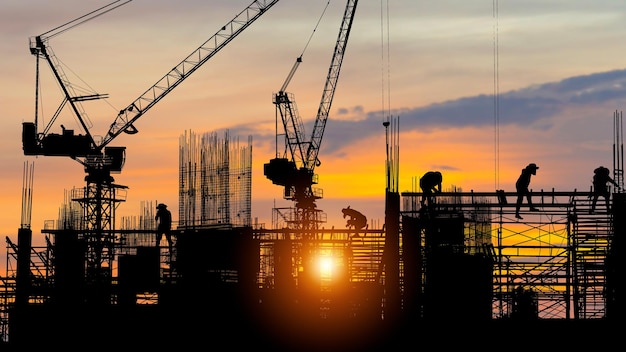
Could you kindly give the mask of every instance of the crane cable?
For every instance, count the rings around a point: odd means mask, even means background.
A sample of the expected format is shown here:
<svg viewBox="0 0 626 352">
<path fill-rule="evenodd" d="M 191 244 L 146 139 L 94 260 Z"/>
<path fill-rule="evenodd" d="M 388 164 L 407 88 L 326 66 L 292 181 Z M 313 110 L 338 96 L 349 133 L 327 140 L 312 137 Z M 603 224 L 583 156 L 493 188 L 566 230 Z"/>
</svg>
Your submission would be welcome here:
<svg viewBox="0 0 626 352">
<path fill-rule="evenodd" d="M 390 52 L 389 51 L 389 8 L 387 0 L 382 0 L 381 3 L 381 68 L 381 90 L 382 88 L 381 99 L 382 97 L 383 115 L 387 110 L 387 119 L 389 118 L 390 102 L 390 96 L 389 61 Z M 387 74 L 385 79 L 385 61 L 387 64 Z M 386 42 L 386 53 L 385 50 L 385 30 L 387 35 Z M 383 10 L 383 1 L 386 5 L 386 10 Z M 387 83 L 387 91 L 385 91 L 385 80 Z M 385 109 L 385 96 L 387 99 L 387 105 Z M 386 13 L 386 19 L 382 18 Z M 383 27 L 386 23 L 386 29 Z"/>
<path fill-rule="evenodd" d="M 330 0 L 328 0 L 324 9 L 317 22 L 314 28 L 299 57 L 301 59 L 305 52 L 312 39 L 312 38 L 316 31 L 319 25 L 329 6 L 330 2 Z"/>
<path fill-rule="evenodd" d="M 493 40 L 494 62 L 494 74 L 493 78 L 494 90 L 494 177 L 495 189 L 499 189 L 500 182 L 499 175 L 500 162 L 499 161 L 500 154 L 499 147 L 499 73 L 499 61 L 498 26 L 498 0 L 493 0 L 493 15 L 494 19 Z"/>
<path fill-rule="evenodd" d="M 98 17 L 126 4 L 133 0 L 116 0 L 108 4 L 79 17 L 64 24 L 58 26 L 39 35 L 43 41 L 65 32 L 82 24 L 90 20 Z M 36 114 L 35 120 L 37 121 L 38 107 L 39 99 L 43 99 L 42 94 L 38 99 L 37 97 L 41 88 L 41 84 L 39 81 L 39 74 L 37 74 L 37 79 L 36 84 L 37 88 L 35 108 Z M 96 93 L 95 89 L 90 86 L 78 75 L 72 71 L 72 73 L 82 81 L 90 90 L 82 90 L 87 92 Z M 86 120 L 85 122 L 91 127 L 92 123 L 86 114 L 82 115 Z M 69 69 L 69 67 L 62 62 L 59 58 L 55 56 L 58 63 Z M 107 101 L 106 103 L 114 110 L 118 110 L 112 104 Z M 37 72 L 39 72 L 39 68 L 37 68 Z M 112 6 L 117 3 L 120 3 L 114 6 Z"/>
<path fill-rule="evenodd" d="M 386 178 L 386 190 L 393 192 L 397 192 L 399 185 L 399 118 L 392 121 L 391 115 L 390 82 L 390 30 L 389 4 L 388 0 L 381 0 L 380 15 L 381 31 L 381 99 L 383 119 L 383 125 L 386 129 L 385 133 L 386 143 L 386 160 L 385 164 Z"/>
<path fill-rule="evenodd" d="M 302 58 L 312 39 L 312 38 L 316 31 L 330 3 L 330 0 L 328 0 L 326 5 L 312 32 L 301 53 L 296 60 L 279 91 L 283 94 L 286 90 L 297 69 L 302 61 Z"/>
<path fill-rule="evenodd" d="M 77 18 L 62 25 L 56 27 L 40 35 L 42 37 L 50 38 L 62 33 L 73 28 L 90 20 L 94 18 L 98 17 L 115 9 L 133 0 L 127 0 L 122 3 L 104 11 L 102 10 L 122 0 L 117 0 L 115 1 L 95 10 Z M 83 20 L 73 25 L 63 29 L 64 30 L 58 30 L 78 20 Z M 57 30 L 59 31 L 46 37 L 45 35 L 52 32 Z M 100 12 L 101 10 L 102 12 L 96 15 L 93 14 Z"/>
</svg>

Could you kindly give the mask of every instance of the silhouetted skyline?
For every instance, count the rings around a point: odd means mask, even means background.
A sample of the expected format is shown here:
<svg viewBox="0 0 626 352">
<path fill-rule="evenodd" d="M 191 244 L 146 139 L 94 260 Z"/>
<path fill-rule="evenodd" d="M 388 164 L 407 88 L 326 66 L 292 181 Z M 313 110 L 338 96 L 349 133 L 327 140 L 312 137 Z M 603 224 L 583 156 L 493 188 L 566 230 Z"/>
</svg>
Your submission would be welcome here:
<svg viewBox="0 0 626 352">
<path fill-rule="evenodd" d="M 567 8 L 541 3 L 524 5 L 500 0 L 496 19 L 491 2 L 442 1 L 432 5 L 406 1 L 389 4 L 389 63 L 382 63 L 380 3 L 360 4 L 320 153 L 319 181 L 325 197 L 318 206 L 330 215 L 328 227 L 342 224 L 341 209 L 350 206 L 363 212 L 370 221 L 384 221 L 384 134 L 381 90 L 389 89 L 390 114 L 400 117 L 400 191 L 413 189 L 413 179 L 434 168 L 444 173 L 443 189 L 454 186 L 481 191 L 512 190 L 520 167 L 532 161 L 542 166 L 542 174 L 533 180 L 532 189 L 587 190 L 591 187 L 591 171 L 600 164 L 611 165 L 613 111 L 621 109 L 625 73 L 622 60 L 625 49 L 614 42 L 626 30 L 619 16 L 620 5 L 613 1 L 570 1 Z M 281 189 L 264 178 L 261 166 L 273 156 L 275 132 L 272 93 L 279 88 L 296 57 L 302 52 L 325 3 L 281 1 L 137 123 L 140 134 L 121 137 L 113 144 L 127 146 L 127 165 L 115 181 L 129 187 L 127 202 L 118 209 L 118 216 L 137 214 L 140 201 L 160 201 L 177 208 L 178 137 L 189 128 L 199 133 L 226 128 L 242 138 L 253 136 L 253 217 L 269 225 L 271 207 L 282 203 Z M 189 2 L 184 6 L 135 0 L 119 9 L 50 40 L 52 49 L 73 74 L 72 81 L 110 95 L 108 102 L 116 108 L 128 104 L 250 2 Z M 84 186 L 82 165 L 63 157 L 26 158 L 21 151 L 21 122 L 34 120 L 34 58 L 28 51 L 28 38 L 45 32 L 108 2 L 93 4 L 67 0 L 51 6 L 47 2 L 9 0 L 0 5 L 0 23 L 6 62 L 0 69 L 5 82 L 0 91 L 4 115 L 0 141 L 4 163 L 2 179 L 5 188 L 0 221 L 3 234 L 14 234 L 19 226 L 23 162 L 35 160 L 32 228 L 37 232 L 46 220 L 55 219 L 66 190 Z M 303 63 L 290 85 L 305 123 L 312 121 L 318 104 L 343 4 L 332 4 L 305 53 Z M 494 35 L 498 31 L 499 143 L 495 144 L 494 86 Z M 97 126 L 108 126 L 115 115 L 115 108 L 86 103 L 87 112 Z M 53 95 L 44 100 L 47 120 L 58 105 L 53 84 L 44 91 Z M 499 172 L 495 168 L 494 149 L 499 151 Z"/>
</svg>

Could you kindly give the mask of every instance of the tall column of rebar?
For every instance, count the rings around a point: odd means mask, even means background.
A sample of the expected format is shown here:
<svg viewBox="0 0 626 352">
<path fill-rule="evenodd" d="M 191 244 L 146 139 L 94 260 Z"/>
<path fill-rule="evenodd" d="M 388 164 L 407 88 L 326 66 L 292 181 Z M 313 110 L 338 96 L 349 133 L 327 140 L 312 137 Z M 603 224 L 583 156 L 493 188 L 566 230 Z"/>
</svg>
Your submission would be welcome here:
<svg viewBox="0 0 626 352">
<path fill-rule="evenodd" d="M 251 137 L 248 138 L 248 145 L 240 146 L 238 138 L 231 138 L 228 131 L 224 131 L 224 138 L 219 138 L 217 132 L 205 133 L 199 136 L 192 132 L 186 132 L 180 139 L 179 166 L 179 227 L 213 226 L 218 225 L 251 226 L 251 200 L 252 154 Z"/>
</svg>

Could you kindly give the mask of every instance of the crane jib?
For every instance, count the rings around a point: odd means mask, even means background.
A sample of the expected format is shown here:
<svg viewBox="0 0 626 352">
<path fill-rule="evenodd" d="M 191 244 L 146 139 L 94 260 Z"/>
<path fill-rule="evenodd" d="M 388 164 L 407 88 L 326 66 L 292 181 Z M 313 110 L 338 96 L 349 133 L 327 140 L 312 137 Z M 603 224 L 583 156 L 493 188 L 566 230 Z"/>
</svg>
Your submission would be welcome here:
<svg viewBox="0 0 626 352">
<path fill-rule="evenodd" d="M 23 123 L 22 138 L 23 150 L 25 155 L 67 156 L 84 164 L 88 173 L 92 164 L 99 169 L 112 167 L 111 171 L 120 171 L 123 161 L 117 161 L 124 156 L 119 147 L 106 147 L 122 132 L 135 135 L 138 131 L 133 123 L 206 62 L 263 14 L 280 0 L 256 0 L 246 7 L 211 37 L 129 105 L 118 113 L 105 136 L 99 144 L 94 141 L 82 109 L 78 104 L 82 101 L 105 98 L 108 96 L 99 94 L 79 96 L 74 93 L 72 85 L 66 77 L 48 44 L 48 39 L 131 1 L 128 0 L 120 4 L 118 0 L 34 38 L 30 42 L 30 49 L 32 54 L 47 61 L 65 97 L 54 118 L 49 124 L 50 126 L 64 105 L 69 103 L 85 134 L 76 133 L 72 130 L 63 128 L 63 134 L 48 133 L 49 126 L 42 132 L 37 131 L 37 120 Z M 39 69 L 37 64 L 37 74 L 39 77 Z"/>
<path fill-rule="evenodd" d="M 195 71 L 224 47 L 264 13 L 279 0 L 263 1 L 254 1 L 219 30 L 210 38 L 206 41 L 145 92 L 118 115 L 100 146 L 106 145 L 118 135 L 126 130 L 135 121 Z"/>
</svg>

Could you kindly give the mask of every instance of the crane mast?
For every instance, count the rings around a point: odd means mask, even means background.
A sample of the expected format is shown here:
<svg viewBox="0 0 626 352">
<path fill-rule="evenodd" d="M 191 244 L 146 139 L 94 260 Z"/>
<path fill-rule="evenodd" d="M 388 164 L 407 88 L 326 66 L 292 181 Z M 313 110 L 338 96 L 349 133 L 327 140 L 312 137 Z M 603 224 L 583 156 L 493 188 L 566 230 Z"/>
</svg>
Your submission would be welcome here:
<svg viewBox="0 0 626 352">
<path fill-rule="evenodd" d="M 121 172 L 125 159 L 125 147 L 112 147 L 107 145 L 123 132 L 131 134 L 138 132 L 133 123 L 206 62 L 276 3 L 279 0 L 255 0 L 229 22 L 223 26 L 208 40 L 178 64 L 144 93 L 125 108 L 119 111 L 108 132 L 100 141 L 96 141 L 91 133 L 89 120 L 80 103 L 84 101 L 106 98 L 103 94 L 77 95 L 48 44 L 49 38 L 53 36 L 112 10 L 132 0 L 127 0 L 120 4 L 118 0 L 53 30 L 31 39 L 30 52 L 37 57 L 37 80 L 39 80 L 39 59 L 43 58 L 49 65 L 65 97 L 43 132 L 38 132 L 37 111 L 35 115 L 35 122 L 24 122 L 22 134 L 23 151 L 25 155 L 63 156 L 72 158 L 82 164 L 87 174 L 85 178 L 87 185 L 83 190 L 72 194 L 73 200 L 81 203 L 82 213 L 80 235 L 86 246 L 85 278 L 91 292 L 90 299 L 95 302 L 107 302 L 109 298 L 105 288 L 109 286 L 114 255 L 113 250 L 115 222 L 115 208 L 122 200 L 118 195 L 125 186 L 116 185 L 111 174 Z M 68 103 L 84 131 L 84 134 L 77 134 L 61 125 L 62 133 L 49 133 L 51 126 Z"/>
<path fill-rule="evenodd" d="M 317 176 L 313 171 L 320 163 L 318 156 L 326 124 L 336 88 L 358 0 L 348 0 L 346 5 L 332 58 L 310 140 L 304 140 L 303 125 L 292 94 L 285 91 L 287 85 L 293 76 L 295 70 L 301 61 L 299 57 L 279 92 L 274 95 L 273 103 L 276 105 L 277 115 L 280 115 L 284 131 L 284 149 L 282 154 L 277 151 L 276 157 L 264 165 L 264 175 L 274 183 L 284 187 L 284 198 L 295 202 L 296 220 L 296 226 L 305 229 L 316 228 L 319 222 L 315 201 L 322 198 L 322 191 L 312 186 L 317 183 Z M 277 141 L 279 135 L 277 130 Z"/>
</svg>

